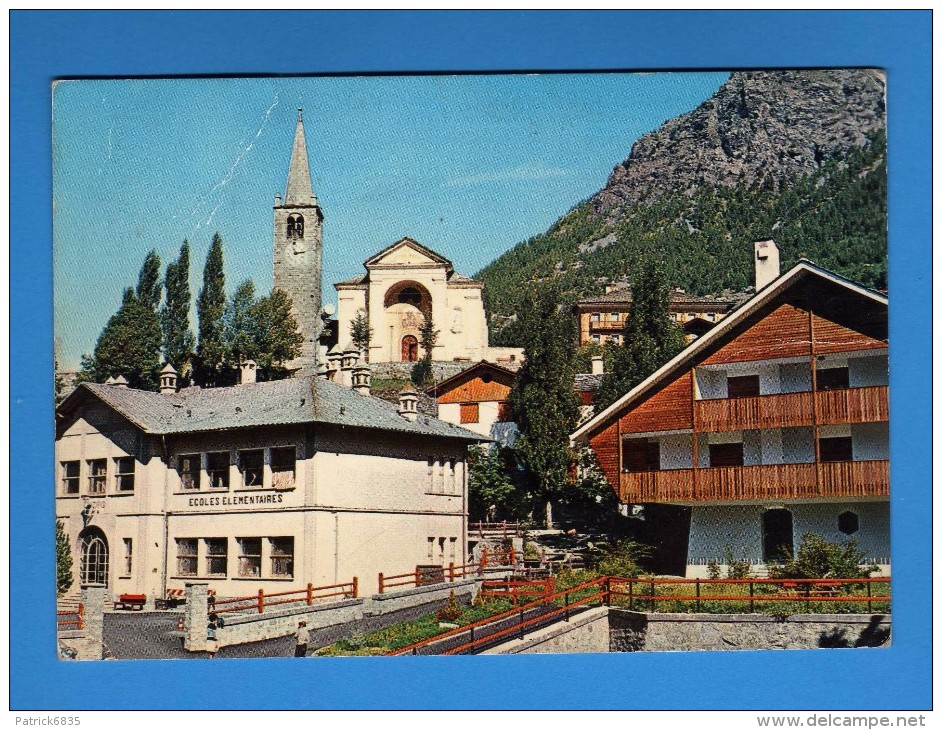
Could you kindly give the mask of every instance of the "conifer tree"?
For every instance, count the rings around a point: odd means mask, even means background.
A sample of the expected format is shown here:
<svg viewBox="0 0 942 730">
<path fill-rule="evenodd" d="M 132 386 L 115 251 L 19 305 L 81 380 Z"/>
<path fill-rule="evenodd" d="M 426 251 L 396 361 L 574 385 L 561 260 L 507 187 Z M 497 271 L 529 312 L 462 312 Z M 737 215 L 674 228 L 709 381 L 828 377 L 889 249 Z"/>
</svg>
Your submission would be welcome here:
<svg viewBox="0 0 942 730">
<path fill-rule="evenodd" d="M 439 330 L 435 329 L 432 317 L 429 313 L 423 320 L 420 330 L 420 336 L 419 341 L 424 353 L 422 359 L 413 366 L 411 377 L 413 384 L 421 388 L 429 387 L 434 382 L 434 377 L 432 365 L 434 348 L 438 342 Z"/>
<path fill-rule="evenodd" d="M 566 484 L 568 471 L 574 456 L 569 445 L 569 434 L 576 428 L 579 413 L 578 404 L 573 385 L 574 377 L 572 350 L 574 323 L 569 306 L 560 307 L 560 291 L 554 284 L 529 289 L 520 312 L 519 321 L 525 358 L 509 400 L 520 431 L 515 447 L 520 462 L 528 474 L 531 495 L 537 504 L 546 506 L 547 522 L 551 522 L 550 504 Z"/>
<path fill-rule="evenodd" d="M 362 309 L 357 311 L 355 318 L 351 321 L 350 331 L 351 339 L 354 346 L 362 353 L 368 353 L 369 344 L 373 334 L 372 329 L 369 325 L 365 312 Z"/>
<path fill-rule="evenodd" d="M 190 251 L 188 241 L 184 240 L 177 260 L 168 264 L 165 277 L 166 300 L 161 313 L 164 353 L 165 360 L 173 366 L 183 380 L 188 379 L 194 340 L 189 324 L 190 299 L 189 276 L 189 259 Z"/>
<path fill-rule="evenodd" d="M 146 306 L 150 307 L 156 314 L 161 303 L 162 289 L 160 279 L 160 259 L 155 250 L 151 250 L 146 256 L 139 275 L 136 293 L 137 300 Z"/>
<path fill-rule="evenodd" d="M 55 536 L 56 546 L 56 582 L 57 594 L 62 595 L 66 593 L 73 584 L 73 560 L 70 545 L 61 520 L 56 520 Z"/>
<path fill-rule="evenodd" d="M 108 322 L 99 337 L 92 357 L 83 356 L 81 379 L 102 383 L 110 377 L 124 376 L 130 387 L 151 390 L 157 390 L 161 360 L 160 356 L 162 336 L 160 326 L 156 315 L 149 305 L 138 300 L 133 289 L 128 287 L 124 292 L 121 306 Z"/>
<path fill-rule="evenodd" d="M 203 276 L 203 284 L 197 300 L 197 308 L 199 335 L 198 353 L 205 378 L 213 379 L 211 373 L 215 373 L 223 364 L 226 354 L 223 332 L 223 318 L 226 302 L 222 239 L 217 232 L 213 238 L 204 269 Z"/>
<path fill-rule="evenodd" d="M 269 295 L 258 300 L 251 309 L 251 326 L 254 333 L 255 357 L 260 377 L 265 380 L 271 380 L 283 377 L 287 374 L 283 365 L 301 354 L 303 339 L 298 323 L 292 312 L 292 303 L 290 297 L 284 290 L 276 288 Z"/>
<path fill-rule="evenodd" d="M 632 303 L 622 332 L 622 342 L 611 351 L 609 372 L 600 385 L 595 398 L 595 409 L 598 413 L 623 395 L 679 352 L 684 346 L 683 332 L 669 317 L 670 291 L 665 279 L 661 263 L 651 255 L 638 260 L 633 268 L 632 285 Z"/>
<path fill-rule="evenodd" d="M 259 333 L 254 320 L 256 302 L 254 282 L 248 279 L 241 283 L 227 303 L 223 317 L 223 336 L 226 352 L 226 360 L 235 367 L 247 359 L 257 360 L 257 340 Z"/>
</svg>

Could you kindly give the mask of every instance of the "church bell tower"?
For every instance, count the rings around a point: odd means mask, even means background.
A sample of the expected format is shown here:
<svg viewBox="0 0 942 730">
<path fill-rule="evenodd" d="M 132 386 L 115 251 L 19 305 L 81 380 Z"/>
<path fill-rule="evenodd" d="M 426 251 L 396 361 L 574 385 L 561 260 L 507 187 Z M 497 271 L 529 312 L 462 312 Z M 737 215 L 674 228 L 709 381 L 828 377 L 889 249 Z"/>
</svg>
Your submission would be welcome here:
<svg viewBox="0 0 942 730">
<path fill-rule="evenodd" d="M 322 284 L 322 230 L 323 214 L 313 191 L 305 141 L 302 111 L 299 107 L 296 129 L 290 161 L 284 199 L 276 193 L 274 208 L 274 287 L 284 290 L 291 298 L 294 314 L 304 338 L 301 355 L 291 363 L 291 367 L 306 369 L 315 367 L 317 362 L 319 338 L 321 332 Z"/>
</svg>

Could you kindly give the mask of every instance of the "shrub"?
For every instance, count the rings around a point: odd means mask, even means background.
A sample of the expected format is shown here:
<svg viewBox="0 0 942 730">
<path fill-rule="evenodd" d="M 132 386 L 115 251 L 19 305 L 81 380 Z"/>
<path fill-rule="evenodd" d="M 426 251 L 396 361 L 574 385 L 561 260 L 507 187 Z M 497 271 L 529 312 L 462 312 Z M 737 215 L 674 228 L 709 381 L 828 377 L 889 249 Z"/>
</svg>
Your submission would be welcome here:
<svg viewBox="0 0 942 730">
<path fill-rule="evenodd" d="M 710 559 L 707 564 L 707 568 L 708 578 L 714 580 L 721 578 L 721 573 L 720 564 L 716 560 Z"/>
<path fill-rule="evenodd" d="M 769 565 L 770 576 L 774 578 L 858 578 L 867 577 L 878 569 L 876 565 L 861 565 L 865 557 L 865 553 L 858 549 L 856 541 L 852 540 L 839 543 L 832 543 L 815 533 L 808 533 L 803 536 L 797 552 L 794 556 L 788 556 L 784 563 L 778 566 Z"/>
<path fill-rule="evenodd" d="M 639 563 L 651 558 L 651 550 L 649 546 L 633 541 L 627 540 L 604 549 L 596 565 L 597 573 L 608 575 L 626 577 L 636 577 L 642 573 L 642 569 Z"/>
<path fill-rule="evenodd" d="M 462 607 L 453 590 L 451 590 L 446 605 L 436 611 L 436 619 L 441 622 L 453 622 L 462 616 Z"/>
<path fill-rule="evenodd" d="M 540 560 L 541 556 L 540 552 L 535 543 L 531 542 L 524 543 L 523 556 L 525 560 Z"/>
<path fill-rule="evenodd" d="M 751 577 L 751 565 L 748 559 L 742 558 L 738 560 L 734 558 L 732 549 L 727 546 L 725 554 L 725 560 L 727 567 L 727 578 L 732 579 L 745 579 Z"/>
</svg>

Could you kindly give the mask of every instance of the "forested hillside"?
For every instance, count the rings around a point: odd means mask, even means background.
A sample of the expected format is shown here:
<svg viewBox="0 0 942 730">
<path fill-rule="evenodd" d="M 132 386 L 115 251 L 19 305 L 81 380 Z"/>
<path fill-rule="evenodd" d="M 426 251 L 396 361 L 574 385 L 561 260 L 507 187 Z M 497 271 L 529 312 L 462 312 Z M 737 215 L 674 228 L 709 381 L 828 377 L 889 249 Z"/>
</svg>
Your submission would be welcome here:
<svg viewBox="0 0 942 730">
<path fill-rule="evenodd" d="M 886 145 L 882 119 L 882 87 L 869 71 L 734 74 L 709 102 L 636 142 L 629 159 L 616 167 L 605 189 L 568 212 L 546 232 L 519 244 L 477 274 L 484 282 L 493 344 L 516 344 L 515 319 L 526 282 L 555 278 L 569 299 L 602 292 L 607 283 L 630 277 L 630 262 L 642 251 L 655 252 L 663 259 L 670 284 L 698 294 L 745 289 L 753 283 L 752 242 L 773 237 L 781 248 L 783 271 L 803 256 L 874 288 L 887 288 L 886 222 Z M 697 138 L 712 150 L 718 144 L 724 159 L 705 162 L 696 147 Z M 761 88 L 764 98 L 750 106 L 745 89 L 754 94 Z M 732 113 L 738 117 L 732 125 L 722 115 Z"/>
</svg>

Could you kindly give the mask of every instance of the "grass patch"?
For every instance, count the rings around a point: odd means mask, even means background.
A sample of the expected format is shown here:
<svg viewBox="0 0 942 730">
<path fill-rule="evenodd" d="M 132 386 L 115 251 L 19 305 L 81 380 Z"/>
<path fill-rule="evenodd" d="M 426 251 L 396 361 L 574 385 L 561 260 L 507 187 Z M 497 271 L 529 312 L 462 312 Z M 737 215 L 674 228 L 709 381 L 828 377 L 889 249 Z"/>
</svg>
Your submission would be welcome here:
<svg viewBox="0 0 942 730">
<path fill-rule="evenodd" d="M 438 618 L 432 613 L 414 620 L 400 623 L 368 633 L 358 633 L 315 651 L 314 656 L 371 656 L 380 655 L 447 632 L 449 629 L 440 627 Z M 508 600 L 494 600 L 476 605 L 462 605 L 460 616 L 452 622 L 461 627 L 513 608 Z"/>
</svg>

